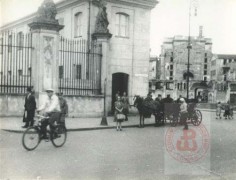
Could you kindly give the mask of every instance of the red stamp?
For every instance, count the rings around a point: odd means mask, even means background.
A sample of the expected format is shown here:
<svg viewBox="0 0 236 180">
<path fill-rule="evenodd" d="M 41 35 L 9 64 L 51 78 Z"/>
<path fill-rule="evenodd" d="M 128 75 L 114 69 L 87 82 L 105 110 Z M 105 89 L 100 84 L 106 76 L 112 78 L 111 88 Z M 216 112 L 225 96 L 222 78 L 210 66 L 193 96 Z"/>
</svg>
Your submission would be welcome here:
<svg viewBox="0 0 236 180">
<path fill-rule="evenodd" d="M 190 126 L 188 130 L 184 130 L 179 128 L 173 127 L 168 129 L 165 135 L 165 144 L 167 152 L 175 159 L 178 161 L 186 163 L 190 163 L 195 162 L 203 158 L 206 154 L 209 148 L 210 139 L 209 136 L 208 132 L 205 126 L 201 124 L 202 125 L 191 127 Z"/>
</svg>

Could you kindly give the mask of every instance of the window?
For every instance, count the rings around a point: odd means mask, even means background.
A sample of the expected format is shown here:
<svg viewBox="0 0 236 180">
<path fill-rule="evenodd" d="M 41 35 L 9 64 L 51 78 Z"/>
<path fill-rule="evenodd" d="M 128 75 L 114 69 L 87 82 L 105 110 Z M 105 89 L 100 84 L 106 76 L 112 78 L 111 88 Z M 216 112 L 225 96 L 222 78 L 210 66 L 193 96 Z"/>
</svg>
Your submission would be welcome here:
<svg viewBox="0 0 236 180">
<path fill-rule="evenodd" d="M 17 49 L 19 50 L 22 50 L 23 46 L 24 37 L 22 32 L 18 32 L 20 33 L 17 33 L 17 47 L 18 45 Z"/>
<path fill-rule="evenodd" d="M 170 71 L 170 76 L 173 76 L 173 71 Z"/>
<path fill-rule="evenodd" d="M 207 71 L 204 71 L 204 75 L 207 75 Z"/>
<path fill-rule="evenodd" d="M 225 59 L 224 58 L 223 65 L 226 65 L 227 60 Z"/>
<path fill-rule="evenodd" d="M 116 33 L 115 31 L 116 36 L 124 37 L 128 37 L 129 33 L 128 35 L 129 27 L 128 29 L 129 25 L 129 16 L 126 14 L 121 13 L 117 13 L 116 16 Z"/>
<path fill-rule="evenodd" d="M 81 37 L 82 35 L 82 13 L 80 12 L 76 14 L 75 15 L 74 31 L 74 37 Z"/>
<path fill-rule="evenodd" d="M 207 58 L 206 59 L 205 57 L 204 62 L 207 63 Z"/>
<path fill-rule="evenodd" d="M 207 65 L 205 63 L 204 68 L 205 69 L 207 69 Z"/>
<path fill-rule="evenodd" d="M 12 52 L 12 35 L 9 35 L 8 38 L 8 52 Z"/>
<path fill-rule="evenodd" d="M 170 57 L 170 62 L 173 62 L 173 57 Z"/>
<path fill-rule="evenodd" d="M 204 81 L 207 81 L 207 77 L 204 77 Z"/>
<path fill-rule="evenodd" d="M 59 66 L 59 79 L 63 79 L 64 73 L 64 71 L 63 66 Z"/>
<path fill-rule="evenodd" d="M 170 70 L 173 70 L 173 64 L 170 65 Z"/>
<path fill-rule="evenodd" d="M 207 57 L 207 53 L 205 53 L 205 57 Z"/>
</svg>

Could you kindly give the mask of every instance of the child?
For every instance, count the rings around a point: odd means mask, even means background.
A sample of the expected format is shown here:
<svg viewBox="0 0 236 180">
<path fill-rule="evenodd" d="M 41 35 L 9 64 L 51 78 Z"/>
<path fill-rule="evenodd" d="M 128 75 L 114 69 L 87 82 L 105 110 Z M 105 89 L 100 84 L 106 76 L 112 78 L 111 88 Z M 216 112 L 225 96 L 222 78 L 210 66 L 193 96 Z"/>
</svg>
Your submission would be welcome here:
<svg viewBox="0 0 236 180">
<path fill-rule="evenodd" d="M 222 107 L 221 102 L 219 102 L 217 103 L 216 112 L 216 119 L 218 119 L 218 116 L 220 120 L 221 118 L 221 111 Z"/>
</svg>

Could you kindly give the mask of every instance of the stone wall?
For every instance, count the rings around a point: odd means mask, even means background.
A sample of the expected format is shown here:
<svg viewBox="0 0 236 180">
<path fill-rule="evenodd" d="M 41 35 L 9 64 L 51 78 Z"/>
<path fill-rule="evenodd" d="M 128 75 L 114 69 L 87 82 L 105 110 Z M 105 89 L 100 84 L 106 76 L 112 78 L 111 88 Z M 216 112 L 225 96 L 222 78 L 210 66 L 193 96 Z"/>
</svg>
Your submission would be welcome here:
<svg viewBox="0 0 236 180">
<path fill-rule="evenodd" d="M 85 97 L 79 96 L 68 97 L 70 96 L 64 98 L 68 101 L 69 111 L 69 117 L 101 117 L 103 114 L 103 97 L 101 96 L 89 96 Z M 0 95 L 0 116 L 22 116 L 24 111 L 24 100 L 25 96 L 23 95 Z M 37 102 L 37 106 L 38 108 L 38 104 Z"/>
</svg>

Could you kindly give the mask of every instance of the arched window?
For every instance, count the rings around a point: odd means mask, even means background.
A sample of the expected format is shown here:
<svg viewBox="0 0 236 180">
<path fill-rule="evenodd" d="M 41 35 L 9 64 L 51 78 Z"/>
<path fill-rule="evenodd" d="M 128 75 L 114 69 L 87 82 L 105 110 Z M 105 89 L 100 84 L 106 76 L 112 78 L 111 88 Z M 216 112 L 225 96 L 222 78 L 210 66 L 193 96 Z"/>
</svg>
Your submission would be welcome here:
<svg viewBox="0 0 236 180">
<path fill-rule="evenodd" d="M 74 37 L 78 37 L 82 36 L 82 13 L 80 12 L 75 14 L 75 18 L 73 19 L 75 19 L 74 28 Z"/>
<path fill-rule="evenodd" d="M 122 13 L 117 13 L 116 16 L 116 30 L 115 35 L 117 36 L 124 37 L 128 37 L 129 35 L 129 15 Z"/>
</svg>

